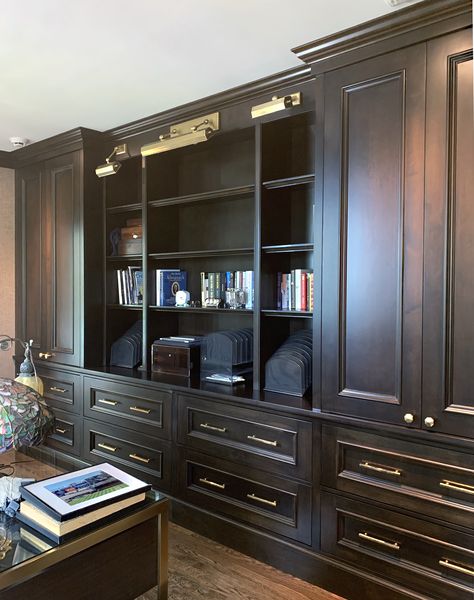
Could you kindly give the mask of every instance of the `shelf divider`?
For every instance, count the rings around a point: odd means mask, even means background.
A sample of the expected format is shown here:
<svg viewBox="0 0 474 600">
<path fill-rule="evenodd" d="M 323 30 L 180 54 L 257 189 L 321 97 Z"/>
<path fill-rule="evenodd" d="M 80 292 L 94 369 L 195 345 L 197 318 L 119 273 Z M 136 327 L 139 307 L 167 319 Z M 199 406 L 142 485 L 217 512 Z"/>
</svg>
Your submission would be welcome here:
<svg viewBox="0 0 474 600">
<path fill-rule="evenodd" d="M 262 182 L 262 186 L 267 189 L 279 189 L 288 187 L 292 187 L 314 183 L 315 179 L 315 175 L 311 173 L 302 175 L 289 177 L 278 179 L 271 180 Z"/>
<path fill-rule="evenodd" d="M 198 202 L 202 201 L 223 199 L 250 195 L 254 192 L 255 186 L 252 184 L 229 188 L 224 188 L 216 190 L 188 195 L 178 196 L 154 200 L 149 201 L 148 205 L 151 207 L 157 207 Z"/>
<path fill-rule="evenodd" d="M 207 250 L 183 251 L 174 252 L 152 253 L 148 255 L 150 259 L 157 260 L 195 258 L 201 258 L 225 256 L 252 255 L 255 249 L 248 247 L 244 248 L 216 249 Z"/>
<path fill-rule="evenodd" d="M 267 254 L 274 253 L 283 253 L 306 252 L 312 252 L 314 248 L 314 243 L 300 243 L 298 244 L 269 245 L 262 246 L 262 252 Z"/>
<path fill-rule="evenodd" d="M 302 318 L 311 319 L 313 315 L 313 311 L 300 311 L 292 310 L 270 309 L 262 309 L 261 312 L 263 316 L 269 317 L 290 318 L 288 317 L 295 318 Z"/>
</svg>

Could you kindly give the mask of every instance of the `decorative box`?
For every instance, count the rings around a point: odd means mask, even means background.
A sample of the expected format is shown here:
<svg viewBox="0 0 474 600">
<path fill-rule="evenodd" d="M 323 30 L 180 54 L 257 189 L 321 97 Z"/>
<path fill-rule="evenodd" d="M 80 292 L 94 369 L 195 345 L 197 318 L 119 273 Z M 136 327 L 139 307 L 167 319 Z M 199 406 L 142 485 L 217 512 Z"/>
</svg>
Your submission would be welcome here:
<svg viewBox="0 0 474 600">
<path fill-rule="evenodd" d="M 199 373 L 201 343 L 200 339 L 189 339 L 189 341 L 181 341 L 168 338 L 164 338 L 155 341 L 152 345 L 151 356 L 151 369 L 155 372 L 186 377 Z"/>
</svg>

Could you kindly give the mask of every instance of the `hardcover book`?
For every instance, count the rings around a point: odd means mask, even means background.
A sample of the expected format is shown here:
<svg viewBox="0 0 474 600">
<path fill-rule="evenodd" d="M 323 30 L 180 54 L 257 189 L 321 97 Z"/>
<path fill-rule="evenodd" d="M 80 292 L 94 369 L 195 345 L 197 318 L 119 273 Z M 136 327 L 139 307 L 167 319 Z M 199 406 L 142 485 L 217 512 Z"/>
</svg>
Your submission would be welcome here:
<svg viewBox="0 0 474 600">
<path fill-rule="evenodd" d="M 59 523 L 70 521 L 84 515 L 89 519 L 93 516 L 90 514 L 104 508 L 103 515 L 112 513 L 120 510 L 123 500 L 131 499 L 136 503 L 145 498 L 145 492 L 151 488 L 148 484 L 107 463 L 103 463 L 98 465 L 59 475 L 20 487 L 21 496 L 27 502 L 20 505 L 20 512 L 29 512 L 23 510 L 23 506 L 30 508 L 29 516 L 32 516 L 31 509 L 33 509 Z"/>
<path fill-rule="evenodd" d="M 162 271 L 160 277 L 160 299 L 159 306 L 176 306 L 176 294 L 178 291 L 187 289 L 187 271 Z"/>
</svg>

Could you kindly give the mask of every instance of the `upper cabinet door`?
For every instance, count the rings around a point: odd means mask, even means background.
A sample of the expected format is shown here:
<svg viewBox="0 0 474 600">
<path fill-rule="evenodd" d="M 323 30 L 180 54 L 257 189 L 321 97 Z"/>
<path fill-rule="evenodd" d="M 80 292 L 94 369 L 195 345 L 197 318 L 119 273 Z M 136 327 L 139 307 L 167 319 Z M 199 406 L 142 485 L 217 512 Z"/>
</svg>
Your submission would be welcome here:
<svg viewBox="0 0 474 600">
<path fill-rule="evenodd" d="M 82 268 L 81 259 L 82 254 L 81 247 L 82 232 L 80 206 L 81 183 L 80 176 L 80 152 L 75 152 L 44 162 L 43 190 L 43 226 L 46 249 L 44 254 L 45 268 L 46 307 L 47 323 L 45 345 L 42 351 L 47 360 L 63 364 L 80 365 L 82 342 L 80 338 L 81 326 L 81 272 Z"/>
<path fill-rule="evenodd" d="M 474 151 L 472 30 L 466 30 L 428 43 L 427 64 L 427 142 L 424 291 L 423 356 L 423 427 L 432 425 L 434 430 L 473 437 L 474 428 Z"/>
<path fill-rule="evenodd" d="M 33 340 L 33 352 L 40 351 L 43 343 L 46 324 L 44 317 L 44 311 L 45 297 L 43 293 L 42 279 L 44 274 L 42 261 L 43 251 L 42 225 L 41 170 L 38 165 L 18 170 L 16 175 L 18 236 L 17 290 L 19 290 L 18 306 L 22 307 L 17 311 L 17 318 L 16 335 L 23 340 Z M 13 331 L 8 334 L 13 335 Z"/>
<path fill-rule="evenodd" d="M 412 427 L 419 426 L 421 394 L 422 304 L 425 86 L 426 46 L 420 45 L 371 59 L 325 75 L 323 227 L 322 370 L 322 410 L 370 419 L 403 424 L 406 412 L 415 415 Z"/>
</svg>

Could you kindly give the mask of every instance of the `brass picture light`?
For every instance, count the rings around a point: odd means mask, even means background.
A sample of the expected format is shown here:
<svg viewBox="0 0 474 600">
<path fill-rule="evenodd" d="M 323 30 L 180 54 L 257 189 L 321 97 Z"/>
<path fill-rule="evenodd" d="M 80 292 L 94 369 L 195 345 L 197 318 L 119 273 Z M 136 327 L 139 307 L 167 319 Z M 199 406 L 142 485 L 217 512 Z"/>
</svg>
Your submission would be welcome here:
<svg viewBox="0 0 474 600">
<path fill-rule="evenodd" d="M 251 107 L 251 114 L 252 118 L 256 118 L 293 107 L 301 104 L 301 92 L 297 92 L 280 97 L 274 96 L 270 101 Z"/>
<path fill-rule="evenodd" d="M 157 141 L 143 146 L 141 149 L 142 156 L 148 156 L 202 142 L 206 141 L 212 137 L 219 128 L 219 113 L 217 112 L 171 126 L 169 133 L 161 135 Z"/>
<path fill-rule="evenodd" d="M 113 175 L 118 172 L 121 166 L 120 162 L 116 160 L 111 160 L 117 156 L 128 156 L 127 144 L 120 144 L 122 145 L 115 146 L 113 150 L 110 155 L 106 159 L 106 163 L 98 166 L 95 170 L 96 175 L 100 178 L 106 176 Z"/>
</svg>

